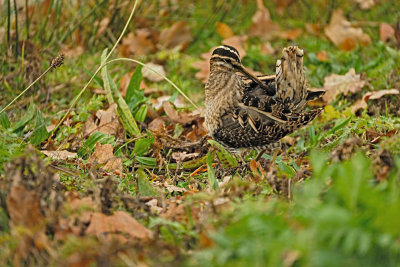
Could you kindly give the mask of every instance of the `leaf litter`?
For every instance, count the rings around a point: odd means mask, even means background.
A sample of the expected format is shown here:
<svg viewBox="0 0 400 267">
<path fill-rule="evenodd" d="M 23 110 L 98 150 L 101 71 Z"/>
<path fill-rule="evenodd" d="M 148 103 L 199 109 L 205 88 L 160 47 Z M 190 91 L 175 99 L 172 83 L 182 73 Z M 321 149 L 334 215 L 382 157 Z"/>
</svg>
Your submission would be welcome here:
<svg viewBox="0 0 400 267">
<path fill-rule="evenodd" d="M 294 152 L 287 149 L 289 143 L 293 150 L 301 144 L 302 139 L 312 138 L 311 130 L 303 136 L 287 137 L 277 158 L 264 158 L 257 162 L 253 160 L 246 167 L 239 163 L 237 167 L 228 156 L 216 147 L 210 148 L 206 140 L 207 132 L 203 125 L 204 119 L 198 111 L 187 111 L 181 97 L 170 96 L 156 87 L 160 79 L 143 69 L 142 73 L 147 82 L 140 81 L 138 96 L 148 97 L 145 116 L 141 123 L 142 135 L 128 140 L 115 113 L 115 105 L 110 105 L 91 113 L 82 130 L 83 140 L 97 132 L 125 141 L 121 147 L 121 142 L 95 142 L 91 150 L 83 157 L 78 153 L 66 151 L 41 151 L 47 156 L 55 160 L 74 161 L 74 168 L 84 168 L 94 186 L 80 184 L 80 176 L 72 177 L 71 183 L 63 176 L 52 174 L 52 169 L 45 169 L 48 179 L 46 183 L 37 175 L 33 178 L 43 182 L 42 187 L 35 183 L 28 185 L 18 181 L 18 176 L 45 168 L 39 157 L 23 157 L 8 169 L 7 180 L 16 184 L 7 190 L 8 198 L 5 204 L 10 211 L 10 227 L 15 229 L 16 225 L 36 229 L 35 233 L 29 233 L 21 240 L 19 258 L 37 257 L 36 251 L 52 254 L 51 247 L 56 247 L 73 236 L 82 242 L 87 235 L 99 242 L 96 251 L 80 251 L 67 258 L 66 263 L 95 264 L 100 257 L 110 258 L 114 255 L 130 255 L 134 250 L 139 252 L 129 259 L 144 265 L 144 257 L 156 258 L 162 255 L 183 255 L 176 250 L 192 248 L 196 242 L 190 232 L 196 232 L 207 246 L 215 245 L 206 232 L 212 228 L 206 221 L 216 219 L 222 210 L 233 209 L 231 203 L 249 195 L 260 195 L 266 188 L 289 199 L 291 195 L 291 183 L 303 182 L 311 176 L 311 167 L 305 152 Z M 305 29 L 297 28 L 279 31 L 280 26 L 271 20 L 270 14 L 261 1 L 257 1 L 258 8 L 253 18 L 248 34 L 235 35 L 227 24 L 220 22 L 215 25 L 223 43 L 236 46 L 243 58 L 254 41 L 247 36 L 260 37 L 263 41 L 260 48 L 262 54 L 274 55 L 277 51 L 268 40 L 279 38 L 293 41 L 305 33 L 321 36 L 323 27 L 318 24 L 308 24 Z M 163 49 L 184 50 L 192 39 L 189 26 L 184 22 L 177 22 L 161 31 L 150 28 L 138 28 L 123 39 L 119 47 L 120 54 L 127 56 L 136 56 L 152 54 Z M 351 24 L 342 15 L 334 12 L 330 23 L 325 29 L 325 33 L 332 42 L 342 49 L 348 50 L 367 43 L 367 35 Z M 332 161 L 348 160 L 358 149 L 373 149 L 367 146 L 379 144 L 399 133 L 396 129 L 386 130 L 367 129 L 361 138 L 348 138 L 331 153 Z M 324 103 L 331 103 L 341 94 L 359 93 L 368 82 L 351 68 L 345 75 L 330 74 L 326 76 L 323 88 L 328 91 Z M 376 165 L 374 170 L 378 179 L 385 180 L 393 165 L 393 160 L 387 150 L 376 152 Z M 390 95 L 398 95 L 398 89 L 392 89 L 366 93 L 361 100 L 364 109 L 369 100 L 379 100 Z M 213 192 L 204 180 L 208 174 L 205 156 L 211 152 L 213 161 L 209 167 L 214 170 L 219 191 Z M 199 70 L 195 77 L 205 82 L 208 76 L 210 51 L 202 55 L 203 60 L 194 64 Z M 121 79 L 120 90 L 125 97 L 132 75 L 132 71 Z M 176 239 L 184 239 L 171 246 L 158 238 L 168 232 Z M 291 265 L 300 257 L 295 250 L 284 255 L 286 264 Z M 394 34 L 384 25 L 379 37 L 386 41 L 392 39 Z M 329 62 L 330 58 L 325 50 L 317 53 L 318 61 Z M 53 214 L 54 207 L 46 207 L 45 197 L 58 198 L 51 204 L 57 206 L 57 212 Z M 99 22 L 99 34 L 103 34 L 109 23 L 107 19 Z M 26 222 L 21 219 L 29 210 L 37 216 Z M 82 187 L 79 193 L 65 189 L 60 181 L 74 188 Z M 277 6 L 282 10 L 293 1 L 278 1 Z M 332 30 L 343 34 L 344 41 L 332 34 Z M 24 165 L 22 174 L 15 175 L 12 171 L 17 169 Z M 80 127 L 70 117 L 67 126 Z M 165 74 L 164 65 L 152 65 Z M 72 145 L 69 150 L 76 151 L 78 145 Z M 50 213 L 53 217 L 50 222 L 46 220 Z M 157 164 L 145 165 L 153 160 Z M 26 199 L 21 198 L 20 194 L 26 195 Z M 180 236 L 179 231 L 186 231 Z M 140 150 L 139 144 L 145 148 Z"/>
</svg>

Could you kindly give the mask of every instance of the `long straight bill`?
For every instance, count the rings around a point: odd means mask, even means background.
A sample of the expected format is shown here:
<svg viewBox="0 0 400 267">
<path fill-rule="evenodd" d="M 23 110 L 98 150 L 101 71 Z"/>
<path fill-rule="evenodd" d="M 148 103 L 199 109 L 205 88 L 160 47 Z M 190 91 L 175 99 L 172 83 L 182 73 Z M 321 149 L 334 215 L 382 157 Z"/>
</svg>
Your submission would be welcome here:
<svg viewBox="0 0 400 267">
<path fill-rule="evenodd" d="M 264 88 L 268 95 L 272 96 L 276 94 L 275 90 L 271 89 L 272 88 L 267 88 L 263 82 L 255 76 L 250 73 L 246 68 L 242 66 L 240 69 L 240 73 L 241 72 L 245 75 L 250 79 L 261 86 L 263 88 Z"/>
</svg>

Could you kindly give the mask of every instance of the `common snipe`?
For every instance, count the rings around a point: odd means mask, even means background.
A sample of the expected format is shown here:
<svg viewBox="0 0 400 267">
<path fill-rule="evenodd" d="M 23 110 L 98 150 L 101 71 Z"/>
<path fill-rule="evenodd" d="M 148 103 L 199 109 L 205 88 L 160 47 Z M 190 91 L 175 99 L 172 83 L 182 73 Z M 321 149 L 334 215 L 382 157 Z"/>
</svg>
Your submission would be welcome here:
<svg viewBox="0 0 400 267">
<path fill-rule="evenodd" d="M 281 60 L 276 61 L 276 75 L 262 76 L 256 77 L 248 72 L 241 63 L 238 51 L 230 46 L 224 45 L 218 47 L 213 51 L 210 61 L 210 73 L 208 81 L 205 87 L 205 103 L 206 109 L 205 120 L 210 136 L 232 151 L 236 151 L 243 148 L 250 148 L 263 149 L 311 121 L 320 113 L 322 109 L 316 109 L 306 112 L 306 106 L 308 101 L 322 95 L 325 91 L 313 91 L 307 89 L 303 66 L 303 51 L 294 45 L 283 49 Z"/>
</svg>

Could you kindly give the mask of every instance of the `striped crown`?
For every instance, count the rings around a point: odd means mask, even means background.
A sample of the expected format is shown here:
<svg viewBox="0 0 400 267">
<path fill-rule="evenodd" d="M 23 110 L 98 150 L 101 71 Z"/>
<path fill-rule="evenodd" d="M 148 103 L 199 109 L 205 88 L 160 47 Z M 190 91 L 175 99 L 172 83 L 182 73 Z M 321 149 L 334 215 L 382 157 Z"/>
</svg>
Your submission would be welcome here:
<svg viewBox="0 0 400 267">
<path fill-rule="evenodd" d="M 228 45 L 224 45 L 220 46 L 215 49 L 214 50 L 211 57 L 211 60 L 215 59 L 216 60 L 220 59 L 225 60 L 231 60 L 232 63 L 236 63 L 241 64 L 240 56 L 238 51 L 233 47 Z"/>
</svg>

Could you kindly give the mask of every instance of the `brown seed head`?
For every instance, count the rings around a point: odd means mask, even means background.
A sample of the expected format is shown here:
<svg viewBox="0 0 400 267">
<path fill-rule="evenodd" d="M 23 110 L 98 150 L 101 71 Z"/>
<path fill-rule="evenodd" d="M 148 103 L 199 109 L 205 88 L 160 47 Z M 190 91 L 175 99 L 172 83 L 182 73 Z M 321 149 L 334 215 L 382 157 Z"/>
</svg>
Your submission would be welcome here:
<svg viewBox="0 0 400 267">
<path fill-rule="evenodd" d="M 61 54 L 59 55 L 51 61 L 51 68 L 54 69 L 59 67 L 63 64 L 64 58 L 64 54 Z"/>
</svg>

